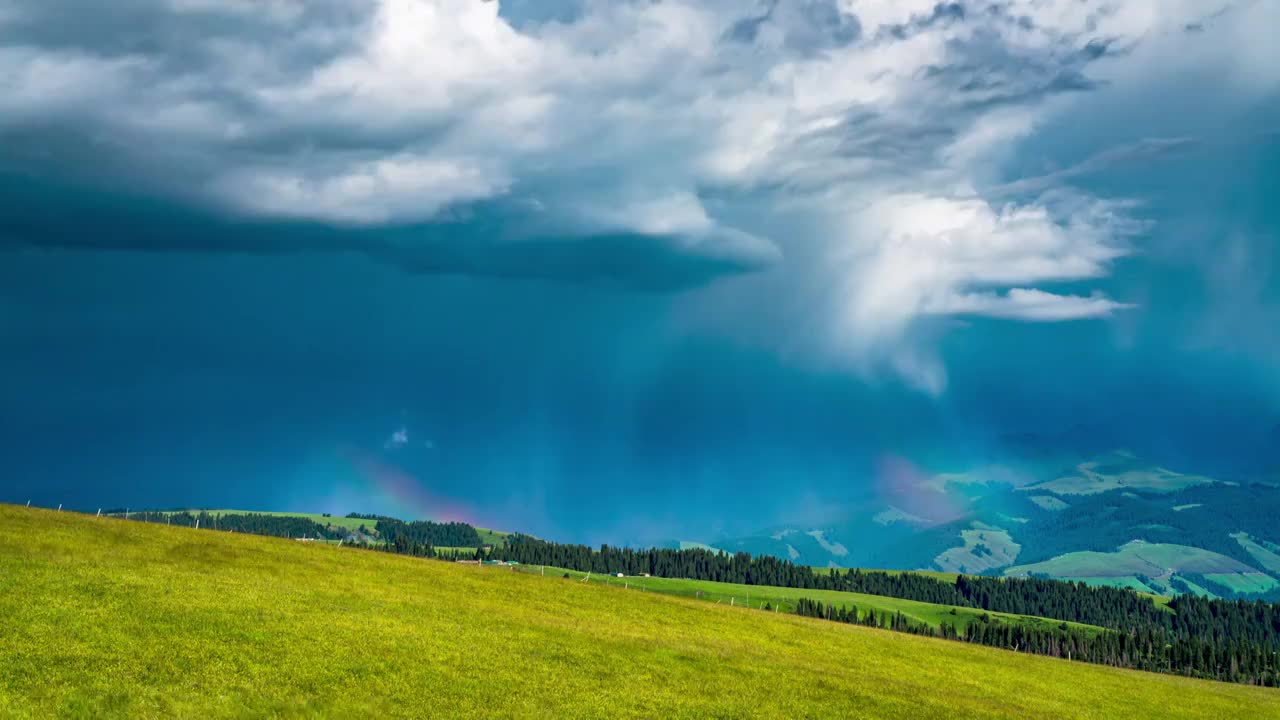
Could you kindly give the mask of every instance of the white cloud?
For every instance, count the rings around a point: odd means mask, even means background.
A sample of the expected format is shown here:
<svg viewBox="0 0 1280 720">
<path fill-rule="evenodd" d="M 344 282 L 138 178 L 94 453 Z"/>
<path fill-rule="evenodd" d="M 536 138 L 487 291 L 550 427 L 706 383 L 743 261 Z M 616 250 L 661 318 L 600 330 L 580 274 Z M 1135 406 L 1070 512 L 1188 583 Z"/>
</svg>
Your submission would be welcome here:
<svg viewBox="0 0 1280 720">
<path fill-rule="evenodd" d="M 1049 208 L 1039 204 L 994 206 L 979 197 L 952 198 L 936 196 L 898 194 L 877 199 L 848 219 L 849 234 L 836 261 L 845 277 L 846 328 L 856 344 L 874 344 L 901 334 L 912 319 L 922 315 L 976 314 L 1027 320 L 1061 320 L 1102 315 L 1108 306 L 1103 298 L 1088 306 L 1095 312 L 1083 313 L 1078 299 L 1017 288 L 1002 296 L 991 292 L 973 293 L 974 289 L 1089 279 L 1103 275 L 1112 261 L 1128 252 L 1121 242 L 1130 225 L 1117 221 L 1105 203 L 1089 203 L 1066 217 L 1055 217 Z M 1051 307 L 1055 301 L 1071 307 L 1056 311 Z"/>
<path fill-rule="evenodd" d="M 0 127 L 54 114 L 76 112 L 88 109 L 95 101 L 109 102 L 129 90 L 130 74 L 145 63 L 138 57 L 100 58 L 87 53 L 72 51 L 46 51 L 22 45 L 0 47 Z"/>
<path fill-rule="evenodd" d="M 883 0 L 841 0 L 840 5 L 844 10 L 857 16 L 866 29 L 877 29 L 884 26 L 900 25 L 909 21 L 914 17 L 929 17 L 938 4 L 937 0 L 900 0 L 896 2 L 887 2 Z"/>
<path fill-rule="evenodd" d="M 1034 289 L 1012 288 L 1004 294 L 989 292 L 966 293 L 933 298 L 925 312 L 940 314 L 968 314 L 1033 321 L 1058 321 L 1107 316 L 1117 310 L 1131 308 L 1135 306 L 1116 302 L 1098 294 L 1089 296 L 1061 295 Z"/>
<path fill-rule="evenodd" d="M 321 219 L 341 223 L 370 224 L 429 219 L 451 204 L 490 197 L 505 190 L 510 181 L 501 170 L 490 170 L 484 158 L 444 158 L 403 154 L 360 161 L 320 171 L 313 177 L 299 174 L 313 169 L 295 165 L 237 168 L 229 171 L 217 180 L 215 186 L 219 193 L 241 208 L 272 216 Z"/>
</svg>

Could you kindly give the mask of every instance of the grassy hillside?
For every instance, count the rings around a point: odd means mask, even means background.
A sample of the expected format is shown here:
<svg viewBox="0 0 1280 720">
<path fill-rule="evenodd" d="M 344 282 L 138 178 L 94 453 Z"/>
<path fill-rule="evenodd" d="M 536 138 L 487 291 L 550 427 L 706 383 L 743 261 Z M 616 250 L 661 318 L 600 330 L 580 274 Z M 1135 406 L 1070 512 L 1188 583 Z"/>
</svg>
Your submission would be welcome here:
<svg viewBox="0 0 1280 720">
<path fill-rule="evenodd" d="M 475 529 L 484 543 L 495 546 L 505 545 L 506 539 L 512 534 L 508 532 L 476 527 Z"/>
<path fill-rule="evenodd" d="M 817 600 L 832 607 L 857 607 L 861 618 L 871 609 L 879 615 L 901 613 L 909 619 L 935 627 L 945 622 L 962 629 L 984 614 L 982 610 L 929 603 L 875 595 L 827 590 L 803 589 L 652 577 L 631 577 L 619 578 L 593 573 L 588 581 L 620 587 L 694 598 L 716 603 L 759 608 L 766 602 L 784 612 L 793 611 L 798 598 Z M 988 613 L 995 621 L 1047 629 L 1058 626 L 1061 621 L 1004 613 Z M 587 573 L 547 568 L 547 573 L 563 577 L 565 573 L 578 580 L 587 579 Z M 1075 623 L 1067 623 L 1077 628 L 1100 633 L 1103 628 Z M 539 572 L 535 566 L 522 569 L 532 572 Z"/>
<path fill-rule="evenodd" d="M 1273 578 L 1231 558 L 1205 549 L 1173 544 L 1132 541 L 1109 553 L 1088 551 L 1068 553 L 1042 562 L 1008 568 L 1003 573 L 1008 576 L 1046 575 L 1061 578 L 1084 581 L 1090 584 L 1130 588 L 1145 592 L 1157 591 L 1173 585 L 1185 585 L 1207 595 L 1213 594 L 1199 587 L 1189 577 L 1202 576 L 1229 590 L 1248 593 L 1263 593 L 1278 585 Z M 1141 575 L 1158 586 L 1154 588 L 1140 580 Z"/>
<path fill-rule="evenodd" d="M 1131 455 L 1120 456 L 1113 454 L 1104 460 L 1095 460 L 1078 464 L 1074 471 L 1053 479 L 1026 486 L 1023 490 L 1029 492 L 1049 491 L 1058 495 L 1091 495 L 1119 489 L 1140 490 L 1169 493 L 1195 486 L 1213 484 L 1215 480 L 1202 476 L 1185 474 L 1159 467 L 1146 466 Z"/>
<path fill-rule="evenodd" d="M 466 566 L 324 545 L 0 506 L 0 717 L 547 717 L 1039 717 L 1280 717 L 1280 692 L 1113 669 L 950 642 L 488 567 Z"/>
<path fill-rule="evenodd" d="M 1280 574 L 1280 556 L 1273 549 L 1256 542 L 1246 533 L 1235 533 L 1230 536 L 1237 541 L 1258 563 L 1263 568 L 1273 573 Z"/>
</svg>

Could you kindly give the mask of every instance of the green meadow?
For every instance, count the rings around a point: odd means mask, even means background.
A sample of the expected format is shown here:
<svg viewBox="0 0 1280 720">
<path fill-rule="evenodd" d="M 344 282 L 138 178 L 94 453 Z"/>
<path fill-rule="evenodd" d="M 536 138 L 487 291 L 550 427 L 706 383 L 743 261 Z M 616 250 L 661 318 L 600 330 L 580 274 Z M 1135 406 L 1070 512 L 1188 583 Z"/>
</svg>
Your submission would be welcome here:
<svg viewBox="0 0 1280 720">
<path fill-rule="evenodd" d="M 820 601 L 827 605 L 849 608 L 856 607 L 861 618 L 872 610 L 878 615 L 901 613 L 909 619 L 937 628 L 944 622 L 963 629 L 986 613 L 993 621 L 1048 629 L 1059 626 L 1061 621 L 1035 617 L 994 612 L 988 613 L 974 608 L 958 607 L 866 594 L 826 590 L 747 585 L 706 581 L 649 577 L 618 577 L 559 569 L 547 568 L 545 574 L 563 577 L 566 573 L 573 579 L 603 584 L 625 589 L 660 593 L 704 600 L 710 602 L 763 610 L 766 603 L 776 612 L 792 612 L 798 599 L 803 598 Z M 1073 627 L 1091 632 L 1102 632 L 1103 628 L 1076 623 L 1066 623 Z M 519 569 L 524 572 L 542 573 L 538 566 L 526 566 Z"/>
<path fill-rule="evenodd" d="M 1280 718 L 1280 691 L 1120 670 L 709 602 L 493 567 L 456 564 L 333 546 L 0 505 L 0 718 L 468 717 L 569 718 L 887 718 Z"/>
</svg>

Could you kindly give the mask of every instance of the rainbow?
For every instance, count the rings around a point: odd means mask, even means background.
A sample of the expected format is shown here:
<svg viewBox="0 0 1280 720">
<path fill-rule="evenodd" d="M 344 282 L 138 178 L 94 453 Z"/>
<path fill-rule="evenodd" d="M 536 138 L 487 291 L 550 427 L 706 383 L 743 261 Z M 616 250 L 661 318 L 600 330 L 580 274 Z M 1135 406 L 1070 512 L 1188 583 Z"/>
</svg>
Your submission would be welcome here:
<svg viewBox="0 0 1280 720">
<path fill-rule="evenodd" d="M 370 452 L 352 447 L 339 448 L 338 454 L 352 469 L 372 493 L 391 504 L 406 519 L 421 519 L 442 522 L 454 521 L 475 524 L 475 516 L 468 507 L 454 500 L 432 493 L 427 489 L 426 484 L 402 468 L 385 460 Z"/>
</svg>

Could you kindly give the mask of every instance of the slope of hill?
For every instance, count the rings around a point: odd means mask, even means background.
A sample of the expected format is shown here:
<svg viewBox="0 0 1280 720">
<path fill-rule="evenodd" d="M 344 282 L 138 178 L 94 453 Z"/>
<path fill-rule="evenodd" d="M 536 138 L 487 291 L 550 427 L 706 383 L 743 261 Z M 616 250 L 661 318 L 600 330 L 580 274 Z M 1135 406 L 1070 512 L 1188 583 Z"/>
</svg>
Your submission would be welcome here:
<svg viewBox="0 0 1280 720">
<path fill-rule="evenodd" d="M 13 717 L 460 717 L 1150 717 L 1280 717 L 1280 695 L 1272 690 L 1121 670 L 555 578 L 307 543 L 0 506 L 0 690 L 0 716 Z"/>
</svg>

